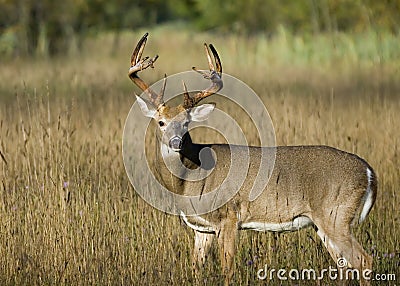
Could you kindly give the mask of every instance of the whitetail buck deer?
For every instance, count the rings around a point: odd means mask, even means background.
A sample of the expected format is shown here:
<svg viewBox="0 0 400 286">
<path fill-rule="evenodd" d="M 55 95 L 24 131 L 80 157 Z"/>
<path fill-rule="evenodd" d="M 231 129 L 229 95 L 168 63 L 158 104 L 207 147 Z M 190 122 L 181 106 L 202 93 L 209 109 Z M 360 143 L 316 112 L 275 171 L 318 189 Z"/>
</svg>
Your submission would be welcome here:
<svg viewBox="0 0 400 286">
<path fill-rule="evenodd" d="M 138 72 L 152 66 L 158 56 L 151 58 L 141 58 L 147 39 L 147 32 L 138 43 L 132 55 L 129 77 L 142 91 L 149 95 L 149 102 L 137 96 L 137 101 L 143 114 L 154 119 L 159 124 L 159 151 L 156 160 L 160 162 L 159 176 L 165 186 L 172 192 L 185 195 L 211 191 L 218 186 L 224 178 L 233 152 L 241 153 L 241 148 L 248 148 L 251 163 L 248 170 L 243 170 L 247 175 L 237 194 L 224 206 L 208 214 L 189 216 L 181 214 L 184 222 L 195 231 L 195 239 L 193 255 L 193 264 L 195 276 L 204 262 L 214 237 L 218 240 L 220 257 L 226 285 L 230 283 L 233 273 L 233 264 L 235 253 L 235 244 L 239 230 L 271 231 L 275 232 L 294 231 L 309 226 L 313 226 L 333 259 L 344 258 L 348 261 L 348 266 L 360 270 L 372 269 L 372 259 L 350 233 L 352 222 L 364 220 L 375 202 L 377 191 L 377 180 L 374 172 L 367 162 L 355 155 L 328 146 L 295 146 L 259 147 L 237 146 L 232 150 L 228 144 L 196 144 L 192 142 L 187 125 L 192 121 L 203 121 L 214 110 L 214 104 L 196 105 L 203 99 L 218 92 L 222 87 L 222 66 L 218 55 L 214 47 L 205 45 L 210 71 L 208 72 L 195 70 L 211 81 L 210 87 L 194 95 L 190 95 L 185 88 L 183 103 L 175 107 L 167 105 L 163 100 L 164 86 L 160 93 L 156 93 L 138 76 Z M 202 168 L 200 153 L 205 148 L 211 148 L 217 159 L 213 170 L 210 175 L 198 182 L 187 181 L 172 175 L 162 162 L 161 155 L 189 169 Z M 263 171 L 258 168 L 262 147 L 276 152 L 275 165 L 267 186 L 255 200 L 249 201 L 249 193 L 253 182 L 258 173 Z M 210 48 L 214 58 L 215 68 L 209 50 Z"/>
</svg>

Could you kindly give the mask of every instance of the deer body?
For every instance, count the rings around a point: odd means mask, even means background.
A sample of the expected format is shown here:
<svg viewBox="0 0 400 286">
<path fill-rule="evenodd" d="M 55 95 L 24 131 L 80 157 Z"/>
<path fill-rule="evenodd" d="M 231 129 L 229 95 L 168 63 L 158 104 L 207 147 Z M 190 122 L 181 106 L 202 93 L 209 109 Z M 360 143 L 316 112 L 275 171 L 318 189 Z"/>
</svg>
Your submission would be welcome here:
<svg viewBox="0 0 400 286">
<path fill-rule="evenodd" d="M 147 37 L 147 33 L 139 43 L 132 56 L 132 65 L 129 75 L 136 84 L 149 94 L 151 102 L 149 103 L 138 97 L 138 103 L 144 115 L 153 118 L 159 125 L 160 139 L 156 151 L 157 173 L 162 184 L 169 190 L 178 194 L 190 196 L 201 196 L 219 188 L 227 175 L 232 157 L 250 159 L 245 178 L 238 191 L 228 203 L 213 212 L 189 216 L 182 212 L 181 216 L 185 223 L 195 231 L 195 244 L 193 254 L 193 266 L 196 274 L 205 260 L 213 239 L 217 238 L 222 266 L 225 277 L 225 284 L 229 284 L 233 273 L 233 264 L 238 230 L 272 231 L 276 232 L 295 231 L 304 227 L 313 226 L 332 257 L 335 261 L 343 257 L 349 262 L 349 266 L 359 270 L 372 269 L 372 258 L 353 237 L 350 229 L 353 222 L 365 220 L 376 199 L 377 185 L 375 173 L 366 161 L 355 155 L 327 146 L 296 146 L 262 147 L 235 146 L 224 144 L 199 144 L 193 143 L 187 128 L 190 121 L 204 121 L 214 108 L 213 104 L 195 105 L 202 99 L 218 91 L 222 86 L 221 76 L 222 68 L 217 54 L 214 48 L 210 46 L 215 58 L 217 69 L 214 69 L 208 49 L 206 49 L 210 67 L 210 74 L 201 73 L 213 82 L 209 88 L 192 97 L 185 91 L 185 103 L 176 107 L 171 107 L 163 103 L 162 96 L 156 94 L 137 76 L 137 72 L 153 64 L 157 57 L 150 60 L 140 60 Z M 269 170 L 260 170 L 262 151 L 272 160 L 275 155 L 275 164 L 267 186 L 255 200 L 249 201 L 249 195 L 258 172 L 269 176 Z M 201 180 L 193 181 L 187 180 L 187 172 L 192 171 L 201 172 L 212 171 Z M 179 176 L 172 175 L 164 162 L 181 172 Z M 237 187 L 232 180 L 232 187 Z"/>
<path fill-rule="evenodd" d="M 231 204 L 237 217 L 237 229 L 252 229 L 262 231 L 287 231 L 296 230 L 304 226 L 312 225 L 312 217 L 320 217 L 327 213 L 331 216 L 337 216 L 338 207 L 347 209 L 351 219 L 357 219 L 361 221 L 365 218 L 371 203 L 371 195 L 376 193 L 375 176 L 371 167 L 362 159 L 355 155 L 327 146 L 279 146 L 271 152 L 276 152 L 276 159 L 273 171 L 267 186 L 258 198 L 250 202 L 248 198 L 253 183 L 259 171 L 261 152 L 260 147 L 249 147 L 250 163 L 249 169 L 245 180 L 237 195 L 232 199 Z M 184 195 L 198 195 L 207 193 L 218 187 L 226 176 L 226 170 L 230 167 L 225 165 L 224 157 L 230 154 L 232 146 L 221 144 L 195 144 L 190 141 L 179 153 L 170 150 L 170 156 L 174 156 L 178 166 L 182 163 L 189 169 L 201 168 L 200 151 L 210 148 L 219 160 L 215 162 L 214 171 L 202 181 L 192 182 L 170 175 L 170 171 L 164 166 L 163 171 L 158 170 L 166 187 L 176 193 Z M 193 228 L 205 232 L 215 233 L 218 228 L 219 220 L 215 221 L 188 217 L 182 214 L 185 221 Z M 306 217 L 310 220 L 296 220 L 301 224 L 297 225 L 292 221 L 301 217 Z M 163 162 L 163 157 L 155 158 L 159 162 Z M 361 206 L 358 202 L 365 202 Z M 265 147 L 268 151 L 271 147 Z"/>
</svg>

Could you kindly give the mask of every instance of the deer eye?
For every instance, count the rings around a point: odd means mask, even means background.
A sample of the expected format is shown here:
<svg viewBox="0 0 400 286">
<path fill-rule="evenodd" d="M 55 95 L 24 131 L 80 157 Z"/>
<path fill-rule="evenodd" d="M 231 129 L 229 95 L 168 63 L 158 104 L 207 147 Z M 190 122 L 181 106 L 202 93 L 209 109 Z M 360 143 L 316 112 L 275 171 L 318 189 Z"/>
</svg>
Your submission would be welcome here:
<svg viewBox="0 0 400 286">
<path fill-rule="evenodd" d="M 165 125 L 165 123 L 163 121 L 159 121 L 158 123 L 160 127 L 166 126 Z"/>
</svg>

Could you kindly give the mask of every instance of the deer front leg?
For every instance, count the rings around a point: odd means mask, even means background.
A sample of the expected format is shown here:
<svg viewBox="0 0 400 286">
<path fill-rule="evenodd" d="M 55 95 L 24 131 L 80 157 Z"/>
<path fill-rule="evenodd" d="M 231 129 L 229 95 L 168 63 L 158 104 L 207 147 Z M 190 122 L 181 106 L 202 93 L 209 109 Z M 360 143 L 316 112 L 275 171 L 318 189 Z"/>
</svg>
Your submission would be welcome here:
<svg viewBox="0 0 400 286">
<path fill-rule="evenodd" d="M 196 231 L 195 232 L 195 240 L 192 259 L 192 268 L 194 279 L 198 279 L 199 277 L 199 273 L 200 273 L 212 244 L 215 235 L 213 234 L 207 233 L 203 233 Z"/>
<path fill-rule="evenodd" d="M 224 274 L 224 283 L 226 286 L 229 285 L 232 278 L 234 269 L 233 265 L 235 253 L 236 240 L 238 232 L 236 222 L 236 220 L 228 220 L 221 224 L 221 229 L 217 233 L 218 244 L 219 248 L 219 252 L 223 274 Z"/>
</svg>

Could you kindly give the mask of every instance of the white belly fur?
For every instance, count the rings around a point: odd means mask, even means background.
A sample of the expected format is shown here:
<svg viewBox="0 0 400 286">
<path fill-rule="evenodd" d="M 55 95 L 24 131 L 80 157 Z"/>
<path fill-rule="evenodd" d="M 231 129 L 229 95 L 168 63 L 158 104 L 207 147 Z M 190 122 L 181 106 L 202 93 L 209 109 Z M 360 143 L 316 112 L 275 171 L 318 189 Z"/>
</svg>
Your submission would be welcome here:
<svg viewBox="0 0 400 286">
<path fill-rule="evenodd" d="M 305 216 L 299 216 L 301 217 L 296 217 L 293 221 L 287 222 L 278 223 L 256 222 L 248 222 L 241 224 L 241 229 L 246 230 L 252 230 L 265 232 L 266 231 L 278 232 L 291 231 L 295 231 L 313 224 L 312 220 Z"/>
<path fill-rule="evenodd" d="M 312 220 L 305 216 L 296 217 L 293 221 L 287 222 L 278 223 L 256 222 L 245 222 L 240 225 L 240 230 L 251 230 L 264 232 L 269 231 L 276 232 L 295 231 L 313 224 Z M 191 228 L 196 231 L 206 233 L 215 233 L 215 230 L 210 222 L 199 216 L 191 217 L 192 222 L 190 222 L 185 214 L 181 211 L 181 216 L 185 223 Z"/>
</svg>

